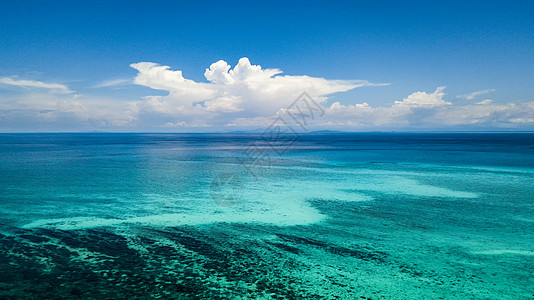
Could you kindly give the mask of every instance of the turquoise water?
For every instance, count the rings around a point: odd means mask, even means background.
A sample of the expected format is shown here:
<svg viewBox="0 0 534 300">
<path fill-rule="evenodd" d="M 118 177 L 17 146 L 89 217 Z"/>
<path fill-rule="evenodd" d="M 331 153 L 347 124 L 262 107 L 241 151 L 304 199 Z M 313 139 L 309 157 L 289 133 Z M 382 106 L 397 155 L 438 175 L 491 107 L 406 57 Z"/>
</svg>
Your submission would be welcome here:
<svg viewBox="0 0 534 300">
<path fill-rule="evenodd" d="M 303 134 L 292 144 L 278 152 L 256 135 L 234 134 L 0 134 L 0 298 L 157 298 L 190 299 L 220 298 L 233 299 L 530 299 L 534 296 L 534 133 L 378 133 L 338 134 Z M 253 149 L 265 159 L 257 160 L 249 152 L 251 145 L 260 145 Z"/>
</svg>

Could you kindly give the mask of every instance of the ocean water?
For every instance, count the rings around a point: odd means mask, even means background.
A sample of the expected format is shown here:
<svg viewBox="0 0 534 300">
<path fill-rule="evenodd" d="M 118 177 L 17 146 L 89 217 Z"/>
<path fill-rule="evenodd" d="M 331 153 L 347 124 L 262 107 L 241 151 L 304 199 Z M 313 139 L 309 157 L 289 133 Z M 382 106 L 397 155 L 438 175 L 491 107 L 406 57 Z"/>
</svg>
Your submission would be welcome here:
<svg viewBox="0 0 534 300">
<path fill-rule="evenodd" d="M 317 133 L 305 134 L 284 144 L 274 144 L 254 134 L 0 134 L 0 299 L 55 298 L 276 299 L 534 299 L 534 133 Z"/>
</svg>

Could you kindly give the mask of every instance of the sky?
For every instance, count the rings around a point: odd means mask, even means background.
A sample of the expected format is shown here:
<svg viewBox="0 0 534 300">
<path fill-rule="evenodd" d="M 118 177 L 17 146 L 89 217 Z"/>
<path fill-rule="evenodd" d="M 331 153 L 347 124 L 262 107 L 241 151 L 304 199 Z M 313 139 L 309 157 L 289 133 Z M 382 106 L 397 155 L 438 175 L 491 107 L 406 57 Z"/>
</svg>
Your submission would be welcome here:
<svg viewBox="0 0 534 300">
<path fill-rule="evenodd" d="M 302 93 L 306 92 L 321 113 L 308 120 L 306 130 L 380 131 L 530 131 L 534 129 L 534 1 L 227 1 L 18 1 L 0 1 L 0 132 L 212 132 L 255 131 L 267 128 L 278 117 L 283 116 Z"/>
</svg>

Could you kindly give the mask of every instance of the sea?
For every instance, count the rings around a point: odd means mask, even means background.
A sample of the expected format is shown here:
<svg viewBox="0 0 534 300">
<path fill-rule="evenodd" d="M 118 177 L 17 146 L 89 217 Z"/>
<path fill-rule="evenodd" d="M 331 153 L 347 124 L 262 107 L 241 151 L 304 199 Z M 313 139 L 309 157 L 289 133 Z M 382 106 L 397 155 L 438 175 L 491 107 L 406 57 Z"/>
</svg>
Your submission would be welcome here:
<svg viewBox="0 0 534 300">
<path fill-rule="evenodd" d="M 317 132 L 285 137 L 251 133 L 202 134 L 92 133 L 0 134 L 0 299 L 55 299 L 59 298 L 106 299 L 534 299 L 534 133 L 510 132 L 476 133 L 392 133 L 379 132 L 353 133 Z"/>
</svg>

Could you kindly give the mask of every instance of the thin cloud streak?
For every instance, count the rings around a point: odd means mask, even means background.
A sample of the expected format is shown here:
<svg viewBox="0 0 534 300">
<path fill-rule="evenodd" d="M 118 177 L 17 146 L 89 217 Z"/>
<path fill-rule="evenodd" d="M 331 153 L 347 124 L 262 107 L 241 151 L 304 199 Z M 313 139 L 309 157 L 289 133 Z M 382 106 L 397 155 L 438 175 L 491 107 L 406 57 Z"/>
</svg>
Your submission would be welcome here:
<svg viewBox="0 0 534 300">
<path fill-rule="evenodd" d="M 471 93 L 459 95 L 458 94 L 457 98 L 462 98 L 468 100 L 473 100 L 478 96 L 483 95 L 496 91 L 495 89 L 488 89 L 486 90 L 476 91 Z"/>
<path fill-rule="evenodd" d="M 95 88 L 100 88 L 113 87 L 122 86 L 130 84 L 133 84 L 133 80 L 131 79 L 115 79 L 111 80 L 108 80 L 94 86 L 92 87 Z"/>
<path fill-rule="evenodd" d="M 26 80 L 18 80 L 8 77 L 0 77 L 0 84 L 25 88 L 35 88 L 46 89 L 56 93 L 67 94 L 74 93 L 74 91 L 70 90 L 66 85 L 54 83 L 45 83 L 40 81 Z"/>
</svg>

